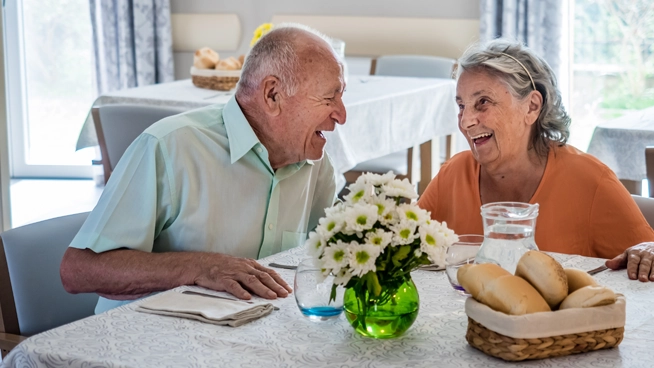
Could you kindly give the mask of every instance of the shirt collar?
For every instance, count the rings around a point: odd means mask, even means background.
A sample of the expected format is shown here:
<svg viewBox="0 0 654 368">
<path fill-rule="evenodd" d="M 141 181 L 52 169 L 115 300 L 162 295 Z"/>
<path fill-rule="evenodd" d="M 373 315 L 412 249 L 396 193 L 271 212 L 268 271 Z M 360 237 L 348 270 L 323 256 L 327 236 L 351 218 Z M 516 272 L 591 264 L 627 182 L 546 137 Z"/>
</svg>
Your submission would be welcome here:
<svg viewBox="0 0 654 368">
<path fill-rule="evenodd" d="M 228 101 L 223 110 L 223 120 L 227 134 L 230 150 L 232 165 L 258 144 L 263 147 L 243 113 L 234 95 Z"/>
<path fill-rule="evenodd" d="M 227 134 L 230 148 L 231 162 L 233 164 L 241 158 L 248 152 L 258 146 L 262 148 L 262 154 L 258 154 L 261 157 L 265 156 L 265 161 L 269 161 L 267 149 L 259 140 L 245 116 L 234 95 L 228 101 L 223 109 L 223 120 Z M 314 165 L 314 161 L 310 160 L 305 160 L 288 166 L 294 165 L 297 169 L 301 168 L 304 164 Z"/>
</svg>

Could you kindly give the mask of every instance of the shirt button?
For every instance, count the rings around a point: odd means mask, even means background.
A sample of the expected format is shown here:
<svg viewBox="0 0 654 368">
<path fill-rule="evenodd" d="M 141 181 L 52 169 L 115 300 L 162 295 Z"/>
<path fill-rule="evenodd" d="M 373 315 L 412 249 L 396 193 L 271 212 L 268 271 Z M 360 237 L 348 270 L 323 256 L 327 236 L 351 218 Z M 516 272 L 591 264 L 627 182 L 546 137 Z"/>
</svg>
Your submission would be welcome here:
<svg viewBox="0 0 654 368">
<path fill-rule="evenodd" d="M 274 226 L 272 223 L 268 225 L 269 230 L 273 230 Z"/>
<path fill-rule="evenodd" d="M 263 151 L 263 150 L 260 146 L 258 149 L 257 147 L 257 152 L 262 153 Z"/>
</svg>

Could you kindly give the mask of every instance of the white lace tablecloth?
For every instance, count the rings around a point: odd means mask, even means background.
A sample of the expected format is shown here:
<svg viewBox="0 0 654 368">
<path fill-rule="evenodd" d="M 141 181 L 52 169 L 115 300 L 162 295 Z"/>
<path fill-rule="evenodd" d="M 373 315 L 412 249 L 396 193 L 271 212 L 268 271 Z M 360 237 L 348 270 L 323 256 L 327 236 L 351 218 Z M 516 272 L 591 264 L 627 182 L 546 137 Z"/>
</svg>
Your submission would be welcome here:
<svg viewBox="0 0 654 368">
<path fill-rule="evenodd" d="M 638 181 L 646 179 L 645 147 L 654 145 L 654 106 L 646 109 L 630 113 L 606 123 L 598 125 L 594 132 L 587 151 L 599 159 L 614 171 L 619 179 Z"/>
<path fill-rule="evenodd" d="M 450 79 L 443 79 L 350 75 L 343 99 L 347 112 L 346 125 L 338 126 L 334 132 L 326 132 L 327 143 L 325 148 L 339 172 L 345 172 L 362 162 L 415 146 L 430 140 L 435 137 L 452 134 L 458 132 L 457 107 L 455 101 L 455 82 Z M 167 83 L 135 88 L 109 93 L 99 97 L 94 103 L 94 107 L 112 104 L 132 104 L 174 107 L 188 110 L 214 104 L 225 104 L 233 92 L 223 92 L 198 88 L 189 79 Z M 97 137 L 90 113 L 78 138 L 76 148 L 80 149 L 97 145 Z"/>
<path fill-rule="evenodd" d="M 605 271 L 596 275 L 598 281 L 625 295 L 628 303 L 624 342 L 617 348 L 563 357 L 510 364 L 488 356 L 469 346 L 465 339 L 467 320 L 464 310 L 465 297 L 456 294 L 449 284 L 445 273 L 419 270 L 412 274 L 419 291 L 421 300 L 418 319 L 403 337 L 389 340 L 378 340 L 362 337 L 355 333 L 342 314 L 338 320 L 318 323 L 310 321 L 301 315 L 292 296 L 275 302 L 281 308 L 268 316 L 237 328 L 218 326 L 185 319 L 140 313 L 134 310 L 137 302 L 33 336 L 14 349 L 3 362 L 8 367 L 284 367 L 491 367 L 516 366 L 545 367 L 652 367 L 654 363 L 654 315 L 651 310 L 654 299 L 654 284 L 628 280 L 625 271 Z M 556 258 L 566 267 L 593 269 L 604 262 L 599 259 L 555 254 Z M 287 264 L 297 264 L 304 254 L 304 250 L 298 248 L 260 260 L 265 265 L 272 261 Z M 288 270 L 278 271 L 292 285 L 294 273 Z M 192 287 L 181 287 L 174 290 L 182 291 Z"/>
</svg>

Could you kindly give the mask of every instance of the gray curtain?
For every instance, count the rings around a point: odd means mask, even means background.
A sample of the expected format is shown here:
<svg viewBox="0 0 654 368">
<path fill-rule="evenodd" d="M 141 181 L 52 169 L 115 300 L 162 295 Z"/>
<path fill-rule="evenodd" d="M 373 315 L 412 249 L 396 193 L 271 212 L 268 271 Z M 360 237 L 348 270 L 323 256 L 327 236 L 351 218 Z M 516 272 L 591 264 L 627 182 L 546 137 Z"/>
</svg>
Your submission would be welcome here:
<svg viewBox="0 0 654 368">
<path fill-rule="evenodd" d="M 533 50 L 546 60 L 554 72 L 558 75 L 560 62 L 560 46 L 563 18 L 563 0 L 480 0 L 480 41 L 486 41 L 500 37 L 508 38 L 522 42 Z"/>
<path fill-rule="evenodd" d="M 170 7 L 169 0 L 89 0 L 93 32 L 96 70 L 96 79 L 98 94 L 134 87 L 172 81 L 174 77 Z"/>
</svg>

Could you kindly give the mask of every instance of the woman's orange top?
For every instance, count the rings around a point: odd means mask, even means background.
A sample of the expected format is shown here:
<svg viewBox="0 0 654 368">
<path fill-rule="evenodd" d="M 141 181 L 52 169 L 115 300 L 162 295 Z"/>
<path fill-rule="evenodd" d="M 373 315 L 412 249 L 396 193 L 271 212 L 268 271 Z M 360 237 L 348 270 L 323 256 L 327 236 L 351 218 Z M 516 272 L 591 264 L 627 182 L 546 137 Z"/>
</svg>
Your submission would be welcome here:
<svg viewBox="0 0 654 368">
<path fill-rule="evenodd" d="M 546 167 L 540 183 L 529 204 L 539 203 L 539 213 L 536 225 L 536 242 L 540 250 L 602 258 L 613 258 L 629 247 L 647 241 L 654 241 L 654 230 L 650 227 L 628 192 L 609 168 L 594 157 L 584 153 L 569 145 L 552 147 L 549 152 Z M 456 155 L 442 166 L 438 174 L 431 182 L 419 200 L 419 206 L 431 212 L 432 219 L 443 221 L 458 234 L 483 234 L 479 185 L 480 167 L 469 150 Z"/>
</svg>

